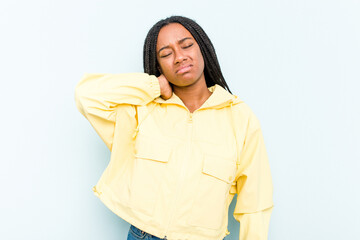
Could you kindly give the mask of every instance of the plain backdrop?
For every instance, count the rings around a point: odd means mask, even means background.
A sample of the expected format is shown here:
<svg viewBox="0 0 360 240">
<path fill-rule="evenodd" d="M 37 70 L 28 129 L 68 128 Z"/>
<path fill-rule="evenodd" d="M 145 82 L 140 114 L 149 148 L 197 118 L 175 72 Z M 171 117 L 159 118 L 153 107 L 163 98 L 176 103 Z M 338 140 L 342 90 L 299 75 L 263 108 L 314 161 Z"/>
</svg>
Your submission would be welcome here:
<svg viewBox="0 0 360 240">
<path fill-rule="evenodd" d="M 42 0 L 0 1 L 0 67 L 1 71 L 0 178 L 0 238 L 6 240 L 80 240 L 125 240 L 130 225 L 108 210 L 91 191 L 109 162 L 110 153 L 87 121 L 76 109 L 74 99 L 74 88 L 84 73 L 109 73 L 142 72 L 142 49 L 146 33 L 156 21 L 171 15 L 184 15 L 197 21 L 208 34 L 214 45 L 225 77 L 232 91 L 251 107 L 261 122 L 273 177 L 275 207 L 272 215 L 269 233 L 269 240 L 326 240 L 355 239 L 360 235 L 359 221 L 360 119 L 360 2 L 356 0 L 314 0 L 190 1 L 135 1 L 65 0 L 59 1 Z M 231 233 L 226 240 L 238 240 L 239 224 L 232 216 L 235 200 L 229 210 L 229 229 Z"/>
</svg>

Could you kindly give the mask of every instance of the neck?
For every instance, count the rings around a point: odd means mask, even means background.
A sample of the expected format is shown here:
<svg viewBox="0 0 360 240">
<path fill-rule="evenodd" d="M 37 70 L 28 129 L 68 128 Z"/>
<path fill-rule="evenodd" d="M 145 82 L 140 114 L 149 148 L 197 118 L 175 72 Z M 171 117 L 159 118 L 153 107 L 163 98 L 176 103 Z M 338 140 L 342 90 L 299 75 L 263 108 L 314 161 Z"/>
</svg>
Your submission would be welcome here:
<svg viewBox="0 0 360 240">
<path fill-rule="evenodd" d="M 175 94 L 179 97 L 191 113 L 202 106 L 205 101 L 209 98 L 212 93 L 213 92 L 209 91 L 206 85 L 205 79 L 202 81 L 198 81 L 193 84 L 189 86 L 181 87 L 173 85 L 173 90 Z"/>
</svg>

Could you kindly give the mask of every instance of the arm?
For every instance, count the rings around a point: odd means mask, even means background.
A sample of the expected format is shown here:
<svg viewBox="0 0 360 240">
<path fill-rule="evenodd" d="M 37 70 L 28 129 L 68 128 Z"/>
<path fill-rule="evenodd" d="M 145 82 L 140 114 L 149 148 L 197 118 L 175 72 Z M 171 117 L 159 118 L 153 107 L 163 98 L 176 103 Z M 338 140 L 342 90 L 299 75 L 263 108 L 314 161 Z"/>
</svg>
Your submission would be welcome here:
<svg viewBox="0 0 360 240">
<path fill-rule="evenodd" d="M 247 133 L 242 151 L 240 155 L 240 162 L 238 166 L 238 177 L 236 183 L 237 201 L 234 212 L 234 218 L 240 222 L 240 235 L 239 240 L 267 240 L 270 217 L 273 207 L 273 201 L 272 197 L 273 189 L 269 163 L 259 122 L 253 113 L 251 113 L 248 126 Z"/>
<path fill-rule="evenodd" d="M 142 73 L 130 73 L 126 74 L 85 74 L 81 80 L 77 85 L 75 91 L 75 99 L 78 110 L 86 117 L 111 151 L 115 123 L 116 114 L 118 107 L 125 106 L 145 105 L 160 95 L 160 86 L 159 81 L 155 76 Z"/>
<path fill-rule="evenodd" d="M 268 238 L 268 232 L 270 220 L 270 218 L 272 211 L 273 207 L 270 207 L 270 208 L 254 213 L 241 214 L 237 214 L 235 218 L 236 218 L 236 220 L 240 222 L 240 233 L 239 240 L 267 240 Z"/>
</svg>

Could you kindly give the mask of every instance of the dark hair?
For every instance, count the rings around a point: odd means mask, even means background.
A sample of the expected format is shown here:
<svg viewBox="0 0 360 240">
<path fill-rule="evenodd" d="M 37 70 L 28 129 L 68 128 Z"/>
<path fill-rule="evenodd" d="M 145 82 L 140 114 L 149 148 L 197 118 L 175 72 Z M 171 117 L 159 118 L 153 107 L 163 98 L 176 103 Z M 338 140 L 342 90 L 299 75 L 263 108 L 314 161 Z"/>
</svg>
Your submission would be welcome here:
<svg viewBox="0 0 360 240">
<path fill-rule="evenodd" d="M 156 55 L 156 47 L 158 35 L 161 28 L 171 23 L 178 23 L 185 27 L 192 35 L 195 39 L 199 46 L 204 60 L 204 74 L 207 86 L 208 87 L 212 86 L 217 84 L 221 86 L 231 93 L 231 92 L 222 74 L 221 70 L 216 54 L 214 47 L 209 38 L 205 32 L 195 21 L 185 17 L 179 16 L 172 16 L 165 19 L 158 21 L 149 31 L 146 37 L 144 45 L 143 54 L 143 62 L 144 72 L 151 75 L 160 76 L 159 66 Z"/>
</svg>

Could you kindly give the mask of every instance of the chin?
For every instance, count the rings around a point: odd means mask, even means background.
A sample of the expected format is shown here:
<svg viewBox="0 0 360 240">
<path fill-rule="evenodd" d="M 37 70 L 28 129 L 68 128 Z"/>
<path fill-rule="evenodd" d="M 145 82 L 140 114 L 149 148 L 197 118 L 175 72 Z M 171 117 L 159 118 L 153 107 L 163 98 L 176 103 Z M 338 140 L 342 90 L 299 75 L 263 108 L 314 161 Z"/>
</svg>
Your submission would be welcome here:
<svg viewBox="0 0 360 240">
<path fill-rule="evenodd" d="M 179 75 L 175 74 L 168 77 L 165 74 L 165 76 L 172 85 L 179 87 L 185 87 L 193 85 L 201 79 L 202 74 L 197 74 L 192 71 L 190 71 Z"/>
<path fill-rule="evenodd" d="M 175 78 L 174 83 L 176 85 L 191 85 L 199 80 L 199 77 L 195 76 L 194 75 L 185 73 L 185 74 L 182 75 Z"/>
</svg>

